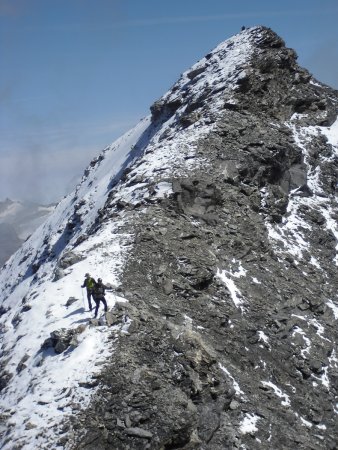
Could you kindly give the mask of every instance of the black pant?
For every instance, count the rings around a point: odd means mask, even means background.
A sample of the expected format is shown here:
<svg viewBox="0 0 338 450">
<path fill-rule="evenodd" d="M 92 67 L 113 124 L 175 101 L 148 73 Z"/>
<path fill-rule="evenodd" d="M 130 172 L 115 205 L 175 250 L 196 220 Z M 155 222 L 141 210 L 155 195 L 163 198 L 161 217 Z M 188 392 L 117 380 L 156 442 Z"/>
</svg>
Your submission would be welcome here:
<svg viewBox="0 0 338 450">
<path fill-rule="evenodd" d="M 91 297 L 93 297 L 93 293 L 92 289 L 88 288 L 87 289 L 87 296 L 89 308 L 90 312 L 92 309 Z"/>
<path fill-rule="evenodd" d="M 99 297 L 101 298 L 94 298 L 95 304 L 96 304 L 95 311 L 95 319 L 97 316 L 99 307 L 101 300 L 103 304 L 105 309 L 105 311 L 106 313 L 108 309 L 107 307 L 107 303 L 105 298 L 103 297 Z"/>
</svg>

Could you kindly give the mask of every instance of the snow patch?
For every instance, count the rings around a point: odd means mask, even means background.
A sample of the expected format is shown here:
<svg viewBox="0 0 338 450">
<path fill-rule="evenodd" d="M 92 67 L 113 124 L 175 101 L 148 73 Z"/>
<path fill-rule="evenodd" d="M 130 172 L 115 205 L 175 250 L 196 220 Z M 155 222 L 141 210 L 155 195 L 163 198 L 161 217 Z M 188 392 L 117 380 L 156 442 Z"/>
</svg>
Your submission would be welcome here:
<svg viewBox="0 0 338 450">
<path fill-rule="evenodd" d="M 240 291 L 237 287 L 233 279 L 234 278 L 238 278 L 245 277 L 247 273 L 247 270 L 243 268 L 241 261 L 237 261 L 236 259 L 231 260 L 231 265 L 237 269 L 231 270 L 220 270 L 218 267 L 217 271 L 216 276 L 225 284 L 229 291 L 233 302 L 234 302 L 235 306 L 240 308 L 243 313 L 244 309 L 241 305 L 243 304 L 243 297 Z"/>
<path fill-rule="evenodd" d="M 226 286 L 230 293 L 232 300 L 234 303 L 236 307 L 241 307 L 242 303 L 243 303 L 242 296 L 240 291 L 236 286 L 232 278 L 230 277 L 231 275 L 229 271 L 224 270 L 222 271 L 218 269 L 216 275 Z M 227 276 L 228 273 L 230 276 Z"/>
<path fill-rule="evenodd" d="M 275 394 L 279 397 L 283 399 L 281 403 L 284 406 L 290 406 L 290 400 L 288 395 L 282 392 L 283 391 L 271 382 L 263 381 L 260 382 L 265 386 L 272 388 Z"/>
<path fill-rule="evenodd" d="M 322 383 L 322 385 L 326 387 L 328 390 L 330 387 L 330 383 L 328 375 L 328 367 L 327 366 L 323 367 L 323 372 L 320 377 L 313 374 L 311 376 Z"/>
<path fill-rule="evenodd" d="M 256 277 L 252 277 L 252 281 L 256 284 L 261 284 L 261 283 Z"/>
<path fill-rule="evenodd" d="M 260 417 L 254 414 L 247 413 L 244 418 L 240 424 L 240 432 L 243 434 L 248 434 L 248 433 L 252 434 L 258 431 L 258 429 L 256 426 L 257 423 L 260 418 Z"/>
<path fill-rule="evenodd" d="M 331 300 L 330 300 L 325 304 L 331 309 L 332 309 L 334 316 L 337 321 L 338 317 L 338 306 Z"/>
<path fill-rule="evenodd" d="M 245 395 L 243 391 L 240 389 L 239 385 L 232 375 L 230 373 L 223 365 L 219 364 L 219 366 L 224 373 L 232 380 L 235 391 L 238 396 L 243 396 Z"/>
<path fill-rule="evenodd" d="M 269 340 L 268 335 L 267 337 L 263 331 L 258 331 L 259 341 L 263 341 L 264 343 L 268 344 Z"/>
<path fill-rule="evenodd" d="M 156 184 L 155 188 L 156 194 L 155 193 L 156 198 L 162 198 L 170 196 L 172 193 L 173 195 L 172 183 L 166 182 L 161 182 L 157 184 Z"/>
<path fill-rule="evenodd" d="M 338 119 L 336 119 L 336 121 L 329 127 L 321 127 L 321 133 L 325 135 L 328 140 L 328 141 L 334 148 L 337 154 L 338 146 Z"/>
<path fill-rule="evenodd" d="M 308 428 L 312 428 L 313 426 L 313 424 L 302 417 L 300 415 L 299 418 L 302 423 L 302 425 L 306 426 Z M 298 414 L 297 415 L 298 417 Z"/>
<path fill-rule="evenodd" d="M 305 342 L 306 344 L 306 348 L 301 350 L 301 354 L 305 359 L 305 353 L 310 354 L 311 345 L 311 340 L 307 337 L 305 332 L 299 327 L 297 325 L 294 330 L 292 334 L 292 337 L 296 335 L 296 334 L 300 334 Z"/>
</svg>

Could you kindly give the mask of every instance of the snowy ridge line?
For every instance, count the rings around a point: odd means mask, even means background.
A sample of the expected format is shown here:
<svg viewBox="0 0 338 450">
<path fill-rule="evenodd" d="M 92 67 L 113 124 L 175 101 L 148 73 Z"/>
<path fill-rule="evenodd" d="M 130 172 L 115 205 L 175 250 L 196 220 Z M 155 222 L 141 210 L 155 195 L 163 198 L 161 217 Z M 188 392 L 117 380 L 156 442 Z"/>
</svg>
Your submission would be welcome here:
<svg viewBox="0 0 338 450">
<path fill-rule="evenodd" d="M 188 71 L 184 72 L 176 84 L 162 97 L 161 101 L 165 103 L 171 103 L 181 100 L 177 92 L 184 92 L 184 96 L 189 96 L 190 104 L 199 103 L 201 92 L 208 91 L 214 105 L 210 108 L 210 112 L 222 111 L 224 103 L 234 103 L 233 90 L 237 81 L 241 78 L 245 76 L 245 68 L 253 54 L 253 47 L 252 43 L 253 39 L 257 40 L 262 36 L 259 27 L 254 27 L 239 34 L 221 43 L 211 52 L 191 67 Z M 182 106 L 178 108 L 177 112 L 183 112 L 186 108 L 186 101 Z"/>
<path fill-rule="evenodd" d="M 87 406 L 94 391 L 79 387 L 95 374 L 98 353 L 107 359 L 111 349 L 105 348 L 106 340 L 101 331 L 87 329 L 81 334 L 78 347 L 70 354 L 53 357 L 53 365 L 48 354 L 44 355 L 44 359 L 49 357 L 48 364 L 43 371 L 48 383 L 41 382 L 34 373 L 41 373 L 41 360 L 39 353 L 42 344 L 50 332 L 60 328 L 68 328 L 75 325 L 73 318 L 83 310 L 83 303 L 79 305 L 80 299 L 69 308 L 67 317 L 60 303 L 60 298 L 76 297 L 85 272 L 90 271 L 96 277 L 100 276 L 113 284 L 118 284 L 119 273 L 123 265 L 123 251 L 127 251 L 125 244 L 130 238 L 119 235 L 118 228 L 125 224 L 123 219 L 110 227 L 105 227 L 99 232 L 76 247 L 76 254 L 82 260 L 66 270 L 63 278 L 53 283 L 53 274 L 57 261 L 55 257 L 43 263 L 44 273 L 28 277 L 9 296 L 4 304 L 12 306 L 3 318 L 9 324 L 2 342 L 2 349 L 11 354 L 11 362 L 6 369 L 11 370 L 15 379 L 2 394 L 2 406 L 11 418 L 10 422 L 15 430 L 8 440 L 10 449 L 13 441 L 38 442 L 46 448 L 50 448 L 48 441 L 53 439 L 53 433 L 45 430 L 50 429 L 50 421 L 57 427 L 64 415 L 72 412 L 72 408 L 64 408 L 58 400 L 53 402 L 47 399 L 58 399 L 61 386 L 70 386 L 73 393 L 72 398 L 81 400 L 81 409 Z M 90 203 L 83 225 L 64 248 L 67 250 L 86 226 L 90 227 L 95 219 L 96 212 L 106 201 L 107 185 L 111 177 L 111 165 L 104 167 L 101 163 L 82 183 L 77 189 L 75 197 L 83 193 L 82 204 Z M 41 229 L 37 231 L 27 244 L 29 256 L 50 236 L 49 247 L 57 246 L 59 239 L 57 229 L 64 233 L 66 225 L 73 213 L 71 208 L 74 201 L 71 195 L 58 206 L 57 211 L 42 228 L 44 232 L 41 237 Z M 11 326 L 17 313 L 13 305 L 19 306 L 22 298 L 31 303 L 30 308 L 14 330 Z M 30 325 L 36 323 L 35 333 L 27 340 L 21 339 L 13 350 L 8 347 L 10 342 L 15 341 L 15 334 L 31 335 Z M 25 370 L 15 375 L 22 358 L 26 358 L 25 363 Z M 75 367 L 79 362 L 87 368 L 84 374 Z M 111 302 L 107 296 L 109 307 L 113 307 L 116 299 L 123 300 L 115 296 Z M 23 248 L 13 259 L 22 257 L 27 250 Z M 15 280 L 18 274 L 10 271 L 13 264 L 7 270 Z M 126 138 L 123 143 L 129 152 L 130 143 Z M 34 415 L 28 413 L 34 403 Z M 35 258 L 26 258 L 28 265 Z M 43 437 L 39 439 L 40 431 L 44 430 Z M 69 377 L 60 376 L 60 370 Z M 64 253 L 62 247 L 58 260 Z M 14 406 L 20 406 L 14 413 Z M 47 398 L 39 399 L 44 394 Z"/>
<path fill-rule="evenodd" d="M 110 147 L 104 150 L 100 157 L 96 158 L 96 163 L 88 169 L 80 184 L 76 188 L 75 192 L 68 195 L 58 204 L 52 215 L 48 218 L 10 259 L 6 265 L 0 272 L 0 284 L 3 288 L 2 296 L 6 299 L 18 282 L 25 281 L 28 277 L 33 278 L 31 266 L 42 258 L 46 252 L 51 263 L 56 263 L 56 258 L 60 256 L 67 244 L 73 246 L 80 234 L 87 232 L 95 221 L 98 210 L 104 206 L 108 192 L 109 184 L 123 166 L 130 152 L 131 148 L 142 136 L 149 126 L 150 122 L 150 117 L 141 120 L 139 124 L 120 138 Z M 75 232 L 67 234 L 67 227 L 74 215 L 75 207 L 77 216 L 81 216 L 81 224 L 77 225 Z"/>
<path fill-rule="evenodd" d="M 206 164 L 205 158 L 197 157 L 198 141 L 210 133 L 215 127 L 224 112 L 224 103 L 232 98 L 234 89 L 241 73 L 244 74 L 243 68 L 252 56 L 251 31 L 237 36 L 221 44 L 210 54 L 208 58 L 204 58 L 183 74 L 180 79 L 157 103 L 165 105 L 177 102 L 181 104 L 162 126 L 159 132 L 153 135 L 141 159 L 134 166 L 128 177 L 129 182 L 139 179 L 149 181 L 154 178 L 155 172 L 160 179 L 165 179 L 165 175 L 175 176 L 179 174 L 180 167 L 185 166 L 187 170 Z M 146 185 L 139 182 L 130 189 L 132 198 L 125 197 L 125 187 L 122 185 L 123 193 L 116 192 L 115 200 L 119 200 L 137 202 L 138 198 L 146 198 Z M 187 107 L 192 104 L 200 105 L 194 110 L 195 118 L 188 127 L 182 126 L 182 122 L 187 112 Z M 211 91 L 206 99 L 200 100 L 201 93 L 207 86 L 211 86 Z M 236 44 L 236 53 L 230 49 Z M 137 190 L 142 190 L 138 193 L 132 194 Z M 198 113 L 203 108 L 203 114 Z M 198 75 L 192 76 L 192 72 Z M 213 90 L 217 91 L 216 95 Z"/>
<path fill-rule="evenodd" d="M 124 231 L 140 211 L 120 211 L 114 207 L 114 201 L 139 202 L 146 209 L 149 185 L 155 186 L 155 200 L 171 194 L 171 185 L 165 180 L 166 174 L 180 175 L 206 161 L 196 155 L 198 140 L 207 135 L 223 112 L 223 104 L 227 97 L 230 102 L 235 83 L 252 54 L 249 31 L 220 46 L 213 52 L 207 68 L 193 80 L 186 76 L 182 85 L 174 87 L 167 95 L 181 95 L 182 105 L 172 117 L 162 116 L 154 123 L 149 115 L 93 160 L 75 191 L 62 200 L 48 219 L 10 260 L 0 273 L 0 284 L 3 295 L 0 323 L 1 337 L 1 350 L 5 358 L 0 369 L 8 380 L 1 393 L 0 406 L 7 421 L 0 425 L 2 450 L 11 450 L 15 444 L 25 450 L 51 448 L 64 433 L 61 422 L 89 404 L 96 385 L 87 390 L 86 385 L 92 383 L 102 364 L 106 363 L 114 347 L 111 337 L 118 339 L 119 333 L 127 329 L 128 323 L 116 328 L 86 327 L 90 315 L 84 312 L 86 300 L 79 295 L 84 273 L 88 272 L 118 287 L 122 271 L 133 243 L 133 234 Z M 207 121 L 199 117 L 189 125 L 182 126 L 181 118 L 186 112 L 187 105 L 195 100 L 207 83 L 213 89 L 224 89 L 222 96 L 213 94 L 205 103 Z M 51 349 L 40 349 L 51 332 L 60 329 L 79 329 L 76 346 L 58 354 Z M 99 223 L 99 211 L 109 207 L 114 210 L 114 218 Z M 107 293 L 108 308 L 127 300 L 114 294 Z M 119 181 L 124 170 L 129 167 L 130 171 L 126 178 Z M 64 305 L 72 296 L 76 300 L 66 309 Z M 91 234 L 92 227 L 98 223 L 97 233 Z M 232 43 L 236 43 L 236 51 L 231 51 Z M 65 265 L 66 257 L 74 259 Z M 126 190 L 130 182 L 135 184 Z"/>
<path fill-rule="evenodd" d="M 176 169 L 184 162 L 189 168 L 195 165 L 196 161 L 186 160 L 187 155 L 194 156 L 196 148 L 196 140 L 209 133 L 213 126 L 211 122 L 205 123 L 201 118 L 184 130 L 178 120 L 190 102 L 199 94 L 204 83 L 221 84 L 223 101 L 227 92 L 231 95 L 239 75 L 234 74 L 229 82 L 227 78 L 232 69 L 246 64 L 252 55 L 252 50 L 250 40 L 255 28 L 226 41 L 218 46 L 212 53 L 210 61 L 204 58 L 189 70 L 183 74 L 182 78 L 161 100 L 165 100 L 175 93 L 176 98 L 181 92 L 183 105 L 177 110 L 176 115 L 166 120 L 155 134 L 150 115 L 142 120 L 139 124 L 108 147 L 96 158 L 92 162 L 74 193 L 69 195 L 60 202 L 55 213 L 27 242 L 22 252 L 26 258 L 29 251 L 34 249 L 30 247 L 30 241 L 36 244 L 39 236 L 39 248 L 43 248 L 43 240 L 52 233 L 63 231 L 66 223 L 73 215 L 72 207 L 80 200 L 80 204 L 76 211 L 78 215 L 82 215 L 81 231 L 88 229 L 95 219 L 98 210 L 104 206 L 110 185 L 122 168 L 126 166 L 126 161 L 135 147 L 139 146 L 145 150 L 141 164 L 136 166 L 135 175 L 150 176 L 156 171 L 160 169 L 162 175 Z M 217 113 L 214 122 L 223 114 L 223 103 L 214 100 L 214 94 L 206 104 L 209 112 Z M 191 86 L 187 87 L 190 81 L 187 74 L 208 61 L 208 69 L 197 77 L 199 81 L 192 80 Z M 25 270 L 40 255 L 32 253 L 21 269 Z M 18 265 L 21 261 L 17 256 L 14 261 L 10 261 L 8 265 Z M 219 68 L 221 57 L 218 52 L 224 57 L 223 72 Z M 51 243 L 50 247 L 58 243 L 57 235 Z M 145 144 L 144 140 L 148 136 L 152 136 L 151 140 Z M 230 50 L 236 42 L 236 53 Z M 136 152 L 135 158 L 142 156 Z M 174 135 L 176 140 L 171 142 Z M 165 134 L 167 139 L 162 139 Z M 2 273 L 0 271 L 0 283 Z M 155 158 L 153 152 L 157 153 Z"/>
</svg>

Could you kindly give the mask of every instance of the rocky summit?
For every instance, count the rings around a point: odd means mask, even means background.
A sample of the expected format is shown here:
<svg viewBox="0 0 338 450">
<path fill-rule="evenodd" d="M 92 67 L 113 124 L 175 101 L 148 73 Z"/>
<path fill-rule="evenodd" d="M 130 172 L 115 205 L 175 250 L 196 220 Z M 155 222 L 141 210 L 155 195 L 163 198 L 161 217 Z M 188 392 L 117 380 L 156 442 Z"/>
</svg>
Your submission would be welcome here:
<svg viewBox="0 0 338 450">
<path fill-rule="evenodd" d="M 270 28 L 252 27 L 224 42 L 187 71 L 165 95 L 151 106 L 151 114 L 92 160 L 75 192 L 63 199 L 51 216 L 8 262 L 0 273 L 1 293 L 0 433 L 2 449 L 65 449 L 69 450 L 148 449 L 160 450 L 187 449 L 336 449 L 338 440 L 338 305 L 337 244 L 338 92 L 321 83 L 297 63 L 297 55 Z M 86 295 L 81 289 L 85 272 L 108 283 L 112 290 L 107 292 L 108 312 L 95 319 L 87 312 Z"/>
</svg>

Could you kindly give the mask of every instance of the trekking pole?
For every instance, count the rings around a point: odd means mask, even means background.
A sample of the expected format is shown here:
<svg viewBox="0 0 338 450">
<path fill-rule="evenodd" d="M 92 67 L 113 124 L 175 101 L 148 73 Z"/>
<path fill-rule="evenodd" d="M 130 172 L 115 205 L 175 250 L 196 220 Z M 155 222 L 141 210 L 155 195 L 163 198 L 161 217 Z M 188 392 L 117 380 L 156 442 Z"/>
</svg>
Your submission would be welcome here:
<svg viewBox="0 0 338 450">
<path fill-rule="evenodd" d="M 82 296 L 83 306 L 85 311 L 85 302 L 83 288 L 81 288 Z"/>
<path fill-rule="evenodd" d="M 116 293 L 113 291 L 112 291 L 114 302 L 114 308 L 116 305 L 117 301 L 116 297 Z"/>
</svg>

